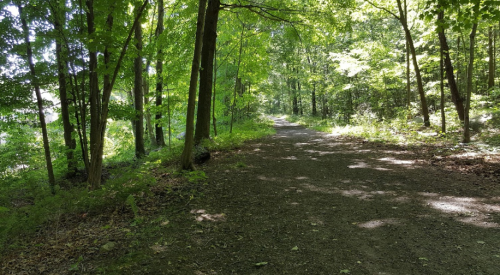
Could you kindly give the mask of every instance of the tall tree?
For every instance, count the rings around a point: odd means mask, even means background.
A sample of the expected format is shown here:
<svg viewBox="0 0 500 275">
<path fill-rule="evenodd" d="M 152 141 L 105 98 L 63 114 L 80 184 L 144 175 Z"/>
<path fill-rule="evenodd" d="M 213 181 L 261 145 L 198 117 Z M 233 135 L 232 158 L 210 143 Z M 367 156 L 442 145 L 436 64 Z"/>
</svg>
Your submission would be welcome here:
<svg viewBox="0 0 500 275">
<path fill-rule="evenodd" d="M 33 52 L 30 40 L 30 31 L 27 22 L 26 15 L 24 11 L 24 7 L 19 3 L 17 1 L 16 5 L 18 9 L 26 48 L 26 55 L 30 73 L 31 75 L 31 84 L 34 88 L 37 101 L 39 119 L 42 131 L 43 145 L 44 149 L 48 175 L 49 183 L 52 193 L 54 193 L 55 179 L 53 171 L 51 154 L 50 150 L 46 124 L 43 105 L 43 102 L 40 89 L 40 84 L 38 80 L 33 59 Z"/>
<path fill-rule="evenodd" d="M 136 13 L 135 18 L 121 49 L 117 60 L 113 67 L 111 63 L 111 56 L 110 45 L 105 45 L 103 56 L 105 69 L 103 77 L 103 86 L 102 91 L 99 87 L 98 64 L 98 52 L 97 48 L 91 47 L 89 50 L 89 81 L 90 121 L 90 156 L 91 154 L 89 169 L 88 181 L 92 189 L 96 189 L 100 187 L 101 181 L 104 138 L 106 130 L 109 107 L 110 96 L 128 46 L 140 18 L 149 0 L 145 0 Z M 86 0 L 87 33 L 91 38 L 96 36 L 96 24 L 94 0 Z M 105 22 L 104 30 L 106 35 L 110 35 L 112 31 L 114 17 L 113 16 L 113 10 L 109 10 Z M 98 14 L 102 14 L 103 10 L 99 10 Z"/>
<path fill-rule="evenodd" d="M 64 31 L 64 27 L 66 19 L 66 10 L 65 1 L 55 0 L 54 2 L 49 1 L 52 16 L 51 17 L 55 32 L 55 47 L 58 78 L 60 103 L 61 109 L 61 119 L 63 123 L 64 143 L 65 141 L 66 156 L 68 164 L 67 171 L 67 177 L 74 177 L 77 172 L 77 161 L 74 156 L 74 151 L 76 148 L 76 141 L 73 135 L 75 128 L 70 119 L 69 107 L 70 107 L 72 101 L 68 97 L 67 85 L 68 86 L 67 70 L 68 72 L 66 63 L 68 50 L 64 45 L 64 39 L 65 35 Z"/>
<path fill-rule="evenodd" d="M 210 139 L 210 115 L 213 78 L 213 66 L 215 53 L 217 33 L 217 26 L 220 8 L 220 0 L 209 0 L 206 12 L 203 41 L 203 46 L 201 54 L 200 90 L 199 91 L 197 116 L 194 143 L 199 144 L 204 139 Z"/>
<path fill-rule="evenodd" d="M 134 59 L 134 96 L 135 118 L 134 116 L 135 124 L 135 154 L 137 158 L 141 158 L 145 155 L 144 140 L 144 107 L 143 82 L 143 78 L 142 73 L 143 73 L 142 50 L 142 29 L 141 24 L 135 24 L 135 35 L 137 55 Z"/>
<path fill-rule="evenodd" d="M 445 33 L 445 29 L 446 25 L 444 21 L 444 7 L 438 4 L 438 34 L 442 52 L 444 56 L 444 60 L 445 70 L 449 88 L 451 93 L 452 102 L 453 102 L 456 108 L 459 119 L 462 121 L 464 120 L 464 112 L 463 99 L 460 95 L 457 84 L 455 80 L 454 71 L 450 55 L 450 51 L 446 37 Z"/>
<path fill-rule="evenodd" d="M 493 34 L 493 30 L 492 26 L 489 26 L 488 33 L 488 55 L 489 59 L 488 64 L 489 64 L 488 75 L 488 88 L 492 88 L 494 86 L 495 72 L 495 65 L 494 60 L 495 62 L 494 51 Z"/>
<path fill-rule="evenodd" d="M 391 15 L 400 22 L 403 28 L 405 35 L 411 54 L 417 82 L 417 89 L 419 94 L 421 106 L 422 113 L 425 126 L 430 126 L 429 113 L 427 103 L 423 86 L 423 83 L 419 65 L 417 59 L 413 38 L 410 31 L 408 24 L 408 19 L 405 13 L 402 5 L 401 0 L 397 0 L 397 7 L 399 12 L 399 16 L 395 13 L 386 8 L 377 5 L 369 0 L 364 0 L 376 8 L 385 11 Z"/>
<path fill-rule="evenodd" d="M 159 0 L 157 4 L 158 6 L 158 18 L 156 32 L 157 53 L 156 64 L 156 99 L 155 104 L 158 109 L 155 116 L 155 128 L 156 144 L 159 146 L 165 146 L 165 141 L 163 132 L 162 121 L 162 114 L 161 110 L 163 93 L 163 60 L 164 56 L 163 51 L 163 45 L 161 42 L 161 36 L 164 30 L 164 0 Z"/>
<path fill-rule="evenodd" d="M 192 61 L 190 82 L 186 121 L 185 142 L 181 158 L 181 170 L 194 170 L 193 161 L 194 133 L 194 117 L 196 101 L 196 95 L 198 75 L 200 67 L 200 59 L 203 43 L 205 15 L 207 0 L 199 0 L 199 5 L 197 21 L 197 27 L 196 31 L 194 52 Z"/>
</svg>

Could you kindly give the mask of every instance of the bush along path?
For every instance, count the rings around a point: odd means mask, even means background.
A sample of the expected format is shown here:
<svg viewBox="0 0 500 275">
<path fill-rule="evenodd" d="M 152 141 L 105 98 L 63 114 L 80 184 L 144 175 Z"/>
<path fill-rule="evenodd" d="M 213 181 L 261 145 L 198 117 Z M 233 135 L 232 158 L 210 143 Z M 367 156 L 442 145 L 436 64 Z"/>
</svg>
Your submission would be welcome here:
<svg viewBox="0 0 500 275">
<path fill-rule="evenodd" d="M 202 168 L 208 178 L 205 183 L 203 173 L 192 173 L 190 182 L 180 186 L 156 187 L 128 211 L 93 217 L 95 231 L 84 233 L 94 242 L 69 240 L 60 250 L 72 249 L 72 259 L 47 266 L 45 274 L 347 274 L 500 274 L 500 194 L 496 178 L 445 170 L 441 167 L 420 159 L 421 153 L 397 147 L 379 146 L 358 140 L 316 132 L 274 117 L 277 134 L 251 142 L 231 153 L 217 154 Z M 91 227 L 89 220 L 74 226 L 73 236 Z M 159 181 L 170 176 L 158 173 Z M 10 258 L 14 267 L 18 258 Z M 171 196 L 174 191 L 183 195 Z"/>
</svg>

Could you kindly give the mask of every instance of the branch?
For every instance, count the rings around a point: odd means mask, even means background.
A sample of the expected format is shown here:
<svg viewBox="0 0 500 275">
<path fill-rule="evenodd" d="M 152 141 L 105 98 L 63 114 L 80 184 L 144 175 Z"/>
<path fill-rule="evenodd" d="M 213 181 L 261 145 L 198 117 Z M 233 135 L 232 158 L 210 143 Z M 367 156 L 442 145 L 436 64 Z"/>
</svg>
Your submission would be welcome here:
<svg viewBox="0 0 500 275">
<path fill-rule="evenodd" d="M 397 15 L 386 8 L 382 7 L 380 7 L 376 5 L 372 2 L 368 0 L 365 0 L 365 2 L 369 3 L 371 5 L 376 8 L 384 11 L 388 13 L 394 17 L 398 20 L 401 21 L 400 17 L 397 16 Z"/>
</svg>

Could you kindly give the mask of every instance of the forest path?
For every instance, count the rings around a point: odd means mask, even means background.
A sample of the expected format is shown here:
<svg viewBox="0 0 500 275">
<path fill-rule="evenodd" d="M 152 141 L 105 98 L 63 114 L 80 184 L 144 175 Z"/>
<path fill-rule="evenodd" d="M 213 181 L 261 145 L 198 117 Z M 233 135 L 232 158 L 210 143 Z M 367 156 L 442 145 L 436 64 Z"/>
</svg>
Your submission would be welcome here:
<svg viewBox="0 0 500 275">
<path fill-rule="evenodd" d="M 195 252 L 190 260 L 195 262 L 195 274 L 337 274 L 341 273 L 362 274 L 500 274 L 500 197 L 497 189 L 483 188 L 485 179 L 472 175 L 462 175 L 419 163 L 410 151 L 392 150 L 309 130 L 279 118 L 274 118 L 277 134 L 248 144 L 229 157 L 212 160 L 205 168 L 209 181 L 207 196 L 193 205 L 192 215 L 198 220 L 199 234 L 190 240 L 201 253 Z"/>
</svg>

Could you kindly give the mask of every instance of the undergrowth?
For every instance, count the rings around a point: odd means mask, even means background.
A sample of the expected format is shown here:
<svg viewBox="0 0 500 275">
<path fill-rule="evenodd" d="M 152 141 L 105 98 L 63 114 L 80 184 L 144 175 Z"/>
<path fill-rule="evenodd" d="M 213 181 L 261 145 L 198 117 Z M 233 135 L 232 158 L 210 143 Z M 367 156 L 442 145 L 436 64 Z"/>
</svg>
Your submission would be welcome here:
<svg viewBox="0 0 500 275">
<path fill-rule="evenodd" d="M 288 121 L 294 122 L 315 130 L 336 135 L 341 135 L 362 138 L 368 141 L 380 142 L 392 144 L 407 145 L 432 144 L 457 144 L 461 142 L 463 137 L 463 128 L 462 123 L 458 120 L 456 112 L 453 108 L 447 108 L 445 112 L 446 120 L 446 132 L 442 133 L 440 112 L 435 113 L 430 116 L 431 127 L 424 127 L 422 118 L 416 117 L 410 117 L 406 112 L 402 111 L 397 117 L 392 119 L 380 120 L 375 118 L 369 114 L 359 115 L 354 115 L 349 123 L 332 119 L 321 119 L 321 117 L 305 116 L 283 115 Z M 500 146 L 500 140 L 500 106 L 497 107 L 477 109 L 470 116 L 470 125 L 473 143 L 482 143 L 491 146 Z"/>
<path fill-rule="evenodd" d="M 149 188 L 157 183 L 155 176 L 151 171 L 157 169 L 171 172 L 187 184 L 199 184 L 207 181 L 203 171 L 177 173 L 177 161 L 180 157 L 183 147 L 183 140 L 174 139 L 170 146 L 151 151 L 147 157 L 141 160 L 125 161 L 120 157 L 104 161 L 104 166 L 106 170 L 107 178 L 101 188 L 97 190 L 89 190 L 87 183 L 76 184 L 59 177 L 55 196 L 50 193 L 45 173 L 42 169 L 30 170 L 21 170 L 17 173 L 11 173 L 0 175 L 0 179 L 3 183 L 0 187 L 0 253 L 18 247 L 22 247 L 25 240 L 43 227 L 61 219 L 62 216 L 74 213 L 101 213 L 107 211 L 112 211 L 118 207 L 130 208 L 134 215 L 134 222 L 141 222 L 136 205 L 143 195 L 151 192 Z M 273 122 L 263 118 L 243 121 L 234 125 L 232 134 L 224 127 L 219 128 L 219 135 L 213 138 L 206 146 L 210 151 L 227 151 L 242 145 L 243 141 L 259 138 L 274 133 Z M 128 151 L 115 154 L 115 156 L 129 156 L 133 154 L 133 146 L 129 146 Z M 190 194 L 178 194 L 191 200 L 196 194 L 188 192 Z"/>
</svg>

